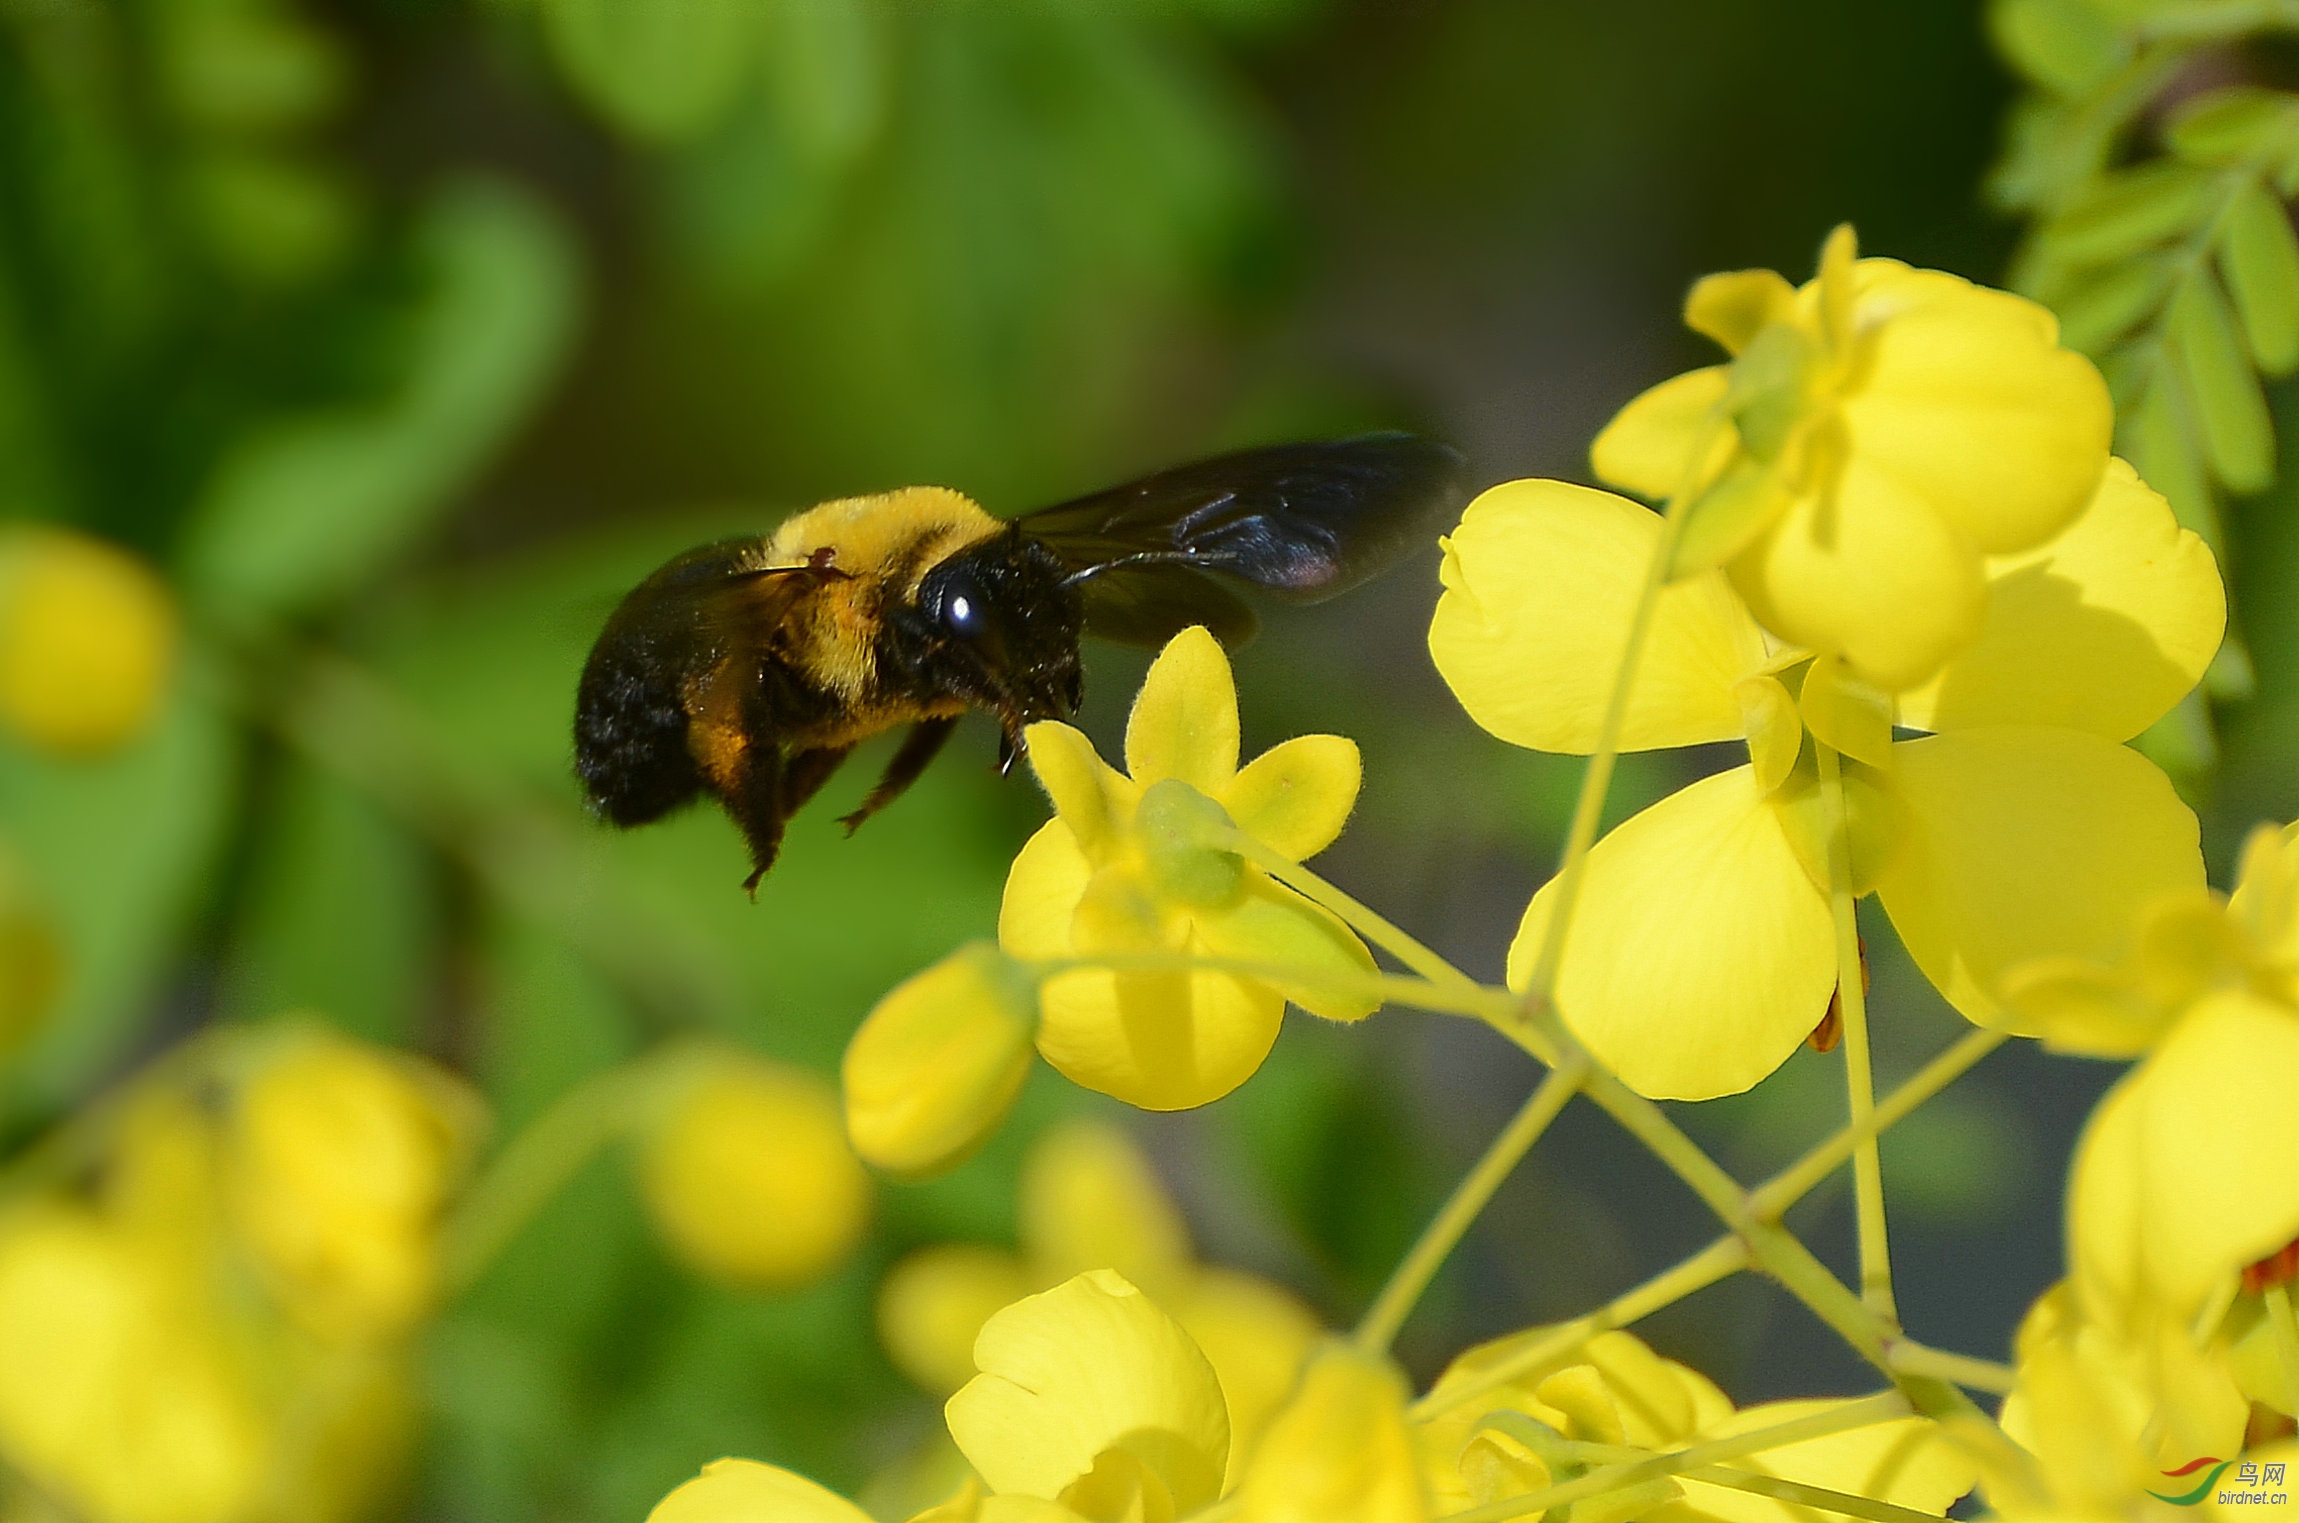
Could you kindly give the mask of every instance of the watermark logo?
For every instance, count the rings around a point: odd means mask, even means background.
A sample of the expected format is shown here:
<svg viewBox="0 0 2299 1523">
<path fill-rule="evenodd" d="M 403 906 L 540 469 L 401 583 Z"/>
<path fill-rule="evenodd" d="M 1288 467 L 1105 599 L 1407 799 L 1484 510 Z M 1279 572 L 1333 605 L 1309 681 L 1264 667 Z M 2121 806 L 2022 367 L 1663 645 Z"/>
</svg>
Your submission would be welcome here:
<svg viewBox="0 0 2299 1523">
<path fill-rule="evenodd" d="M 2223 1460 L 2215 1456 L 2205 1456 L 2163 1473 L 2167 1478 L 2182 1479 L 2203 1471 L 2201 1480 L 2185 1491 L 2148 1493 L 2159 1500 L 2181 1507 L 2193 1507 L 2210 1498 L 2222 1505 L 2289 1505 L 2292 1496 L 2286 1485 L 2287 1462 L 2277 1461 L 2266 1462 Z M 2235 1472 L 2235 1484 L 2222 1488 L 2218 1486 L 2223 1475 L 2232 1468 Z"/>
</svg>

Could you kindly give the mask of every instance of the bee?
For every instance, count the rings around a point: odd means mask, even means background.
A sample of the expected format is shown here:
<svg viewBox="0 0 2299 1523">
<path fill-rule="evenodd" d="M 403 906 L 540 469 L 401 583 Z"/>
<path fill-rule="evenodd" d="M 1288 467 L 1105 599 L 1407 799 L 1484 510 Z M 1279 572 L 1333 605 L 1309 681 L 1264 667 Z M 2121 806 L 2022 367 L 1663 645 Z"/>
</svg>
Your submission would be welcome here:
<svg viewBox="0 0 2299 1523">
<path fill-rule="evenodd" d="M 950 488 L 918 487 L 824 503 L 791 517 L 770 535 L 728 539 L 679 554 L 623 598 L 590 653 L 579 683 L 574 724 L 575 768 L 595 813 L 619 828 L 646 824 L 710 793 L 745 836 L 753 868 L 743 887 L 752 893 L 775 859 L 787 824 L 863 740 L 903 724 L 910 729 L 859 808 L 842 819 L 849 832 L 894 801 L 924 772 L 968 709 L 989 710 L 1002 725 L 1000 771 L 1010 770 L 1028 723 L 1073 716 L 1083 700 L 1081 635 L 1155 647 L 1195 623 L 1232 647 L 1253 635 L 1256 616 L 1217 576 L 1310 602 L 1348 590 L 1431 538 L 1462 506 L 1462 457 L 1444 445 L 1398 433 L 1238 451 L 1005 521 Z"/>
</svg>

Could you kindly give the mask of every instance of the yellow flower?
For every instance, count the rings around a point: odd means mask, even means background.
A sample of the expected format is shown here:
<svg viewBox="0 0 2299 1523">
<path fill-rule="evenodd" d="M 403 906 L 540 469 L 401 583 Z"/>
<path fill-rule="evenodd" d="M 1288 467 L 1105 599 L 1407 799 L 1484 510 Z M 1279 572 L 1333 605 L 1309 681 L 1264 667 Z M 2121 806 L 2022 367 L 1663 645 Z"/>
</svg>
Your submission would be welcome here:
<svg viewBox="0 0 2299 1523">
<path fill-rule="evenodd" d="M 69 756 L 93 756 L 118 748 L 144 731 L 159 705 L 174 659 L 178 617 L 165 587 L 141 561 L 108 544 L 65 529 L 17 527 L 0 540 L 0 718 L 33 746 Z"/>
<path fill-rule="evenodd" d="M 259 1043 L 232 1110 L 227 1191 L 232 1216 L 275 1294 L 317 1334 L 352 1342 L 402 1334 L 430 1310 L 436 1289 L 438 1220 L 479 1129 L 479 1102 L 459 1081 L 415 1059 L 338 1037 L 317 1028 L 293 1028 Z"/>
<path fill-rule="evenodd" d="M 1597 439 L 1592 456 L 1601 478 L 1656 500 L 1676 493 L 1699 470 L 1674 574 L 1721 566 L 1762 625 L 1803 648 L 1840 657 L 1859 678 L 1892 693 L 1920 684 L 1980 631 L 1987 600 L 1983 558 L 2024 551 L 2057 535 L 2090 501 L 2106 463 L 2112 416 L 2105 382 L 2086 358 L 2057 344 L 2057 323 L 2047 310 L 2021 298 L 1887 259 L 1857 260 L 1853 230 L 1839 226 L 1825 244 L 1817 277 L 1798 290 L 1770 270 L 1711 275 L 1692 288 L 1684 318 L 1735 356 L 1730 363 L 1684 374 L 1635 398 Z"/>
<path fill-rule="evenodd" d="M 643 1126 L 638 1165 L 641 1198 L 656 1226 L 678 1257 L 700 1273 L 743 1289 L 778 1292 L 811 1283 L 846 1261 L 866 1231 L 871 1203 L 870 1179 L 850 1149 L 835 1095 L 823 1080 L 803 1070 L 728 1050 L 696 1055 L 672 1069 L 659 1108 Z"/>
<path fill-rule="evenodd" d="M 945 1404 L 950 1434 L 991 1491 L 1055 1500 L 1090 1519 L 1179 1518 L 1219 1498 L 1231 1443 L 1226 1409 L 1214 1369 L 1179 1324 L 1121 1276 L 1097 1269 L 1003 1309 L 985 1324 L 975 1343 L 978 1374 Z"/>
<path fill-rule="evenodd" d="M 1742 1091 L 1774 1070 L 1821 1019 L 1837 981 L 1816 739 L 1842 752 L 1855 893 L 1877 892 L 1917 965 L 1969 1019 L 2006 1024 L 2000 986 L 2008 970 L 2037 956 L 2108 956 L 2128 939 L 2137 906 L 2203 884 L 2196 821 L 2154 765 L 2123 745 L 2192 687 L 2217 646 L 2225 611 L 2210 553 L 2120 461 L 2109 470 L 2086 511 L 2044 546 L 1988 560 L 1984 619 L 1966 647 L 1932 679 L 1894 699 L 1862 683 L 1837 660 L 1770 643 L 1720 571 L 1700 572 L 1664 590 L 1621 734 L 1626 751 L 1745 738 L 1751 762 L 1695 783 L 1623 823 L 1592 850 L 1556 991 L 1563 1016 L 1596 1055 L 1647 1096 L 1694 1099 Z M 1447 545 L 1430 644 L 1437 665 L 1474 719 L 1509 742 L 1563 752 L 1591 750 L 1659 519 L 1622 498 L 1552 481 L 1498 486 L 1473 502 Z M 1510 979 L 1522 988 L 1556 894 L 1554 883 L 1535 896 L 1510 956 Z M 1895 739 L 1894 726 L 1934 733 Z"/>
<path fill-rule="evenodd" d="M 969 1244 L 940 1244 L 916 1251 L 890 1271 L 881 1287 L 878 1310 L 880 1334 L 894 1362 L 918 1384 L 939 1394 L 956 1390 L 974 1375 L 973 1343 L 982 1325 L 1000 1308 L 1087 1270 L 1110 1269 L 1144 1290 L 1191 1336 L 1216 1371 L 1230 1420 L 1231 1480 L 1296 1377 L 1303 1359 L 1322 1331 L 1314 1315 L 1288 1292 L 1257 1277 L 1196 1262 L 1183 1221 L 1146 1160 L 1122 1130 L 1098 1122 L 1074 1121 L 1052 1128 L 1035 1142 L 1025 1163 L 1018 1202 L 1021 1254 Z"/>
<path fill-rule="evenodd" d="M 170 1274 L 168 1260 L 87 1210 L 39 1205 L 15 1213 L 0 1226 L 0 1453 L 43 1486 L 103 1523 L 221 1523 L 247 1514 L 265 1481 L 274 1433 L 272 1416 L 262 1411 L 196 1282 Z"/>
<path fill-rule="evenodd" d="M 2149 1502 L 2177 1495 L 2199 1479 L 2170 1474 L 2202 1456 L 2233 1456 L 2243 1444 L 2247 1410 L 2218 1352 L 2194 1345 L 2186 1329 L 2160 1320 L 2143 1329 L 2115 1330 L 2084 1317 L 2065 1282 L 2038 1299 L 2016 1337 L 2018 1381 L 2001 1410 L 2001 1426 L 2036 1462 L 2017 1470 L 1990 1464 L 1982 1481 L 1990 1508 L 2001 1516 L 2126 1518 L 2147 1513 L 2176 1515 Z"/>
<path fill-rule="evenodd" d="M 1035 977 L 988 944 L 971 944 L 897 986 L 879 1002 L 851 1039 L 841 1068 L 847 1128 L 856 1151 L 873 1165 L 901 1177 L 923 1177 L 956 1165 L 984 1143 L 1009 1111 L 1027 1075 L 1037 1021 Z"/>
<path fill-rule="evenodd" d="M 2213 1297 L 2242 1292 L 2225 1320 L 2227 1337 L 2247 1344 L 2245 1387 L 2286 1412 L 2299 1403 L 2299 1335 L 2291 1338 L 2290 1371 L 2260 1293 L 2293 1277 L 2299 1228 L 2299 1104 L 2299 872 L 2299 829 L 2261 827 L 2247 844 L 2236 891 L 2225 901 L 2200 890 L 2166 896 L 2142 910 L 2125 957 L 2092 965 L 2063 956 L 2029 965 L 2007 984 L 2021 1014 L 2049 1040 L 2082 1051 L 2144 1058 L 2102 1099 L 2077 1146 L 2068 1197 L 2071 1280 L 2084 1317 L 2124 1333 L 2158 1318 L 2186 1325 Z"/>
<path fill-rule="evenodd" d="M 1404 1411 L 1407 1389 L 1401 1374 L 1385 1359 L 1337 1341 L 1320 1352 L 1304 1371 L 1299 1389 L 1278 1413 L 1252 1457 L 1239 1489 L 1239 1516 L 1248 1523 L 1423 1523 L 1432 1516 L 1412 1431 Z"/>
<path fill-rule="evenodd" d="M 1695 1369 L 1661 1357 L 1628 1333 L 1598 1334 L 1557 1361 L 1444 1410 L 1423 1425 L 1419 1439 L 1432 1493 L 1444 1511 L 1456 1511 L 1539 1490 L 1572 1477 L 1555 1471 L 1520 1422 L 1488 1426 L 1494 1413 L 1515 1413 L 1559 1440 L 1662 1452 L 1760 1430 L 1826 1413 L 1846 1403 L 1826 1400 L 1782 1401 L 1736 1410 L 1723 1392 Z M 1977 1475 L 1971 1460 L 1927 1419 L 1904 1417 L 1763 1450 L 1728 1461 L 1729 1466 L 1936 1514 L 1973 1487 Z M 1635 1517 L 1651 1523 L 1796 1523 L 1808 1515 L 1801 1507 L 1687 1476 L 1650 1481 L 1574 1504 L 1574 1518 L 1604 1522 Z M 1450 1365 L 1431 1393 L 1472 1380 L 1548 1334 L 1546 1329 L 1530 1329 L 1469 1350 Z M 1589 1467 L 1559 1444 L 1547 1447 L 1579 1472 Z"/>
<path fill-rule="evenodd" d="M 862 1507 L 785 1468 L 730 1457 L 707 1464 L 700 1475 L 673 1490 L 649 1514 L 647 1523 L 876 1523 Z M 984 1496 L 977 1487 L 914 1515 L 909 1523 L 1089 1523 L 1061 1504 L 1026 1495 Z"/>
<path fill-rule="evenodd" d="M 1273 1045 L 1287 999 L 1331 1020 L 1355 1020 L 1371 1012 L 1373 1002 L 1335 990 L 1373 971 L 1370 956 L 1347 927 L 1224 845 L 1231 825 L 1284 858 L 1301 861 L 1328 846 L 1344 825 L 1358 788 L 1361 764 L 1354 743 L 1335 736 L 1300 736 L 1238 769 L 1239 730 L 1234 686 L 1227 659 L 1210 634 L 1196 627 L 1175 637 L 1152 665 L 1133 708 L 1126 736 L 1127 775 L 1107 767 L 1079 731 L 1052 721 L 1028 729 L 1029 758 L 1057 813 L 1018 854 L 1006 886 L 998 934 L 1008 953 L 1031 960 L 1180 953 L 1292 966 L 1303 976 L 1280 985 L 1219 972 L 1071 970 L 1044 985 L 1038 1051 L 1074 1082 L 1148 1109 L 1183 1109 L 1218 1099 L 1251 1075 Z"/>
<path fill-rule="evenodd" d="M 416 1431 L 412 1371 L 404 1340 L 344 1342 L 254 1290 L 259 1283 L 283 1287 L 261 1244 L 246 1240 L 230 1207 L 246 1184 L 231 1088 L 220 1112 L 212 1094 L 165 1073 L 130 1090 L 104 1148 L 95 1192 L 27 1201 L 0 1219 L 0 1458 L 92 1523 L 341 1523 L 365 1511 L 399 1474 Z"/>
</svg>

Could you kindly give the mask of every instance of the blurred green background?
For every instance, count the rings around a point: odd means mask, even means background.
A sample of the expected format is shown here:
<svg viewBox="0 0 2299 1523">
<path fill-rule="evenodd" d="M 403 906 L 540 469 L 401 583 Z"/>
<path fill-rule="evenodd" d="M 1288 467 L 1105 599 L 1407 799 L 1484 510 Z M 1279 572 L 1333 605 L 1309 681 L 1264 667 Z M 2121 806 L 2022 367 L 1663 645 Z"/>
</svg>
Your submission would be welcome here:
<svg viewBox="0 0 2299 1523">
<path fill-rule="evenodd" d="M 1676 321 L 1682 290 L 1701 271 L 1767 264 L 1801 280 L 1831 224 L 1855 221 L 1866 251 L 2000 280 L 2018 229 L 1980 200 L 2013 88 L 1970 5 L 1270 0 L 527 0 L 0 0 L 0 514 L 69 523 L 137 548 L 166 572 L 192 635 L 164 720 L 123 755 L 75 765 L 0 744 L 0 838 L 68 943 L 64 1003 L 4 1077 L 0 1142 L 19 1150 L 110 1080 L 203 1023 L 301 1008 L 472 1075 L 507 1136 L 570 1085 L 669 1033 L 702 1030 L 826 1072 L 877 995 L 994 921 L 1005 864 L 1044 811 L 1028 780 L 995 778 L 993 727 L 973 722 L 924 784 L 850 842 L 833 824 L 883 757 L 865 756 L 804 816 L 753 906 L 738 836 L 713 810 L 619 837 L 586 819 L 570 772 L 570 695 L 586 647 L 621 592 L 674 551 L 834 495 L 946 482 L 1010 513 L 1222 447 L 1392 425 L 1462 445 L 1480 484 L 1532 473 L 1585 479 L 1588 439 L 1631 394 L 1709 355 Z M 1011 1238 L 1016 1161 L 1036 1129 L 1096 1101 L 1043 1070 L 991 1150 L 941 1182 L 883 1188 L 869 1247 L 826 1286 L 756 1298 L 700 1284 L 662 1258 L 613 1160 L 592 1166 L 427 1337 L 422 1462 L 405 1507 L 439 1519 L 633 1519 L 702 1461 L 728 1451 L 785 1462 L 849 1491 L 937 1421 L 874 1345 L 868 1306 L 884 1265 L 919 1242 Z M 1489 1032 L 1397 1012 L 1346 1032 L 1294 1017 L 1270 1066 L 1234 1097 L 1182 1117 L 1128 1117 L 1185 1203 L 1206 1257 L 1270 1273 L 1345 1323 L 1534 1077 Z M 1369 780 L 1329 875 L 1488 978 L 1557 843 L 1579 763 L 1509 751 L 1462 718 L 1426 660 L 1435 550 L 1340 604 L 1274 615 L 1238 662 L 1249 751 L 1309 729 L 1358 737 Z M 2114 1070 L 2010 1049 L 1887 1141 L 1904 1315 L 1926 1341 L 1992 1357 L 2059 1264 L 2058 1191 L 2072 1132 Z M 1708 1238 L 1696 1201 L 1580 1106 L 1507 1189 L 1408 1330 L 1404 1355 L 1425 1376 L 1468 1339 L 1580 1311 Z M 2191 779 L 2217 881 L 2250 821 L 2299 815 L 2299 638 L 2291 603 L 2299 534 L 2277 491 L 2233 509 L 2230 557 L 2260 684 L 2219 712 L 2223 765 Z M 1648 1331 L 1745 1400 L 1871 1384 L 1795 1306 L 1744 1279 L 1671 1310 Z M 1838 1122 L 1833 1064 L 1806 1053 L 1752 1094 L 1685 1114 L 1697 1134 L 1751 1176 Z M 1886 1083 L 1961 1029 L 1875 927 Z M 1097 647 L 1083 723 L 1108 748 L 1144 656 Z M 1823 1191 L 1795 1220 L 1839 1266 L 1850 1261 L 1849 1201 Z M 1624 765 L 1614 819 L 1681 782 L 1682 758 Z"/>
</svg>

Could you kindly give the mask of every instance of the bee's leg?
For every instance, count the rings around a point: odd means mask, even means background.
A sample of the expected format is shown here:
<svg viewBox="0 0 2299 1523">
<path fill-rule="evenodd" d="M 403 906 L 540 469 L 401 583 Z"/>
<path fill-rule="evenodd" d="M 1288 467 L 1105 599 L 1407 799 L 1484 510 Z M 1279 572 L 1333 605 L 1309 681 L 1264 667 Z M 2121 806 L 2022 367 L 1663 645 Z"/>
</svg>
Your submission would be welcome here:
<svg viewBox="0 0 2299 1523">
<path fill-rule="evenodd" d="M 850 835 L 868 818 L 895 800 L 923 773 L 955 729 L 958 719 L 954 716 L 921 720 L 912 727 L 860 808 L 840 820 Z"/>
<path fill-rule="evenodd" d="M 784 767 L 782 785 L 782 802 L 786 813 L 794 814 L 810 800 L 838 769 L 851 751 L 851 746 L 817 748 L 799 752 L 789 757 Z"/>
<path fill-rule="evenodd" d="M 733 784 L 720 794 L 728 812 L 745 836 L 755 870 L 744 880 L 744 889 L 755 899 L 757 886 L 777 856 L 789 814 L 784 785 L 785 760 L 777 749 L 759 747 L 745 754 Z"/>
</svg>

